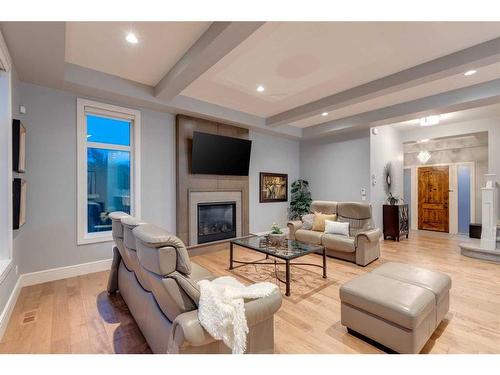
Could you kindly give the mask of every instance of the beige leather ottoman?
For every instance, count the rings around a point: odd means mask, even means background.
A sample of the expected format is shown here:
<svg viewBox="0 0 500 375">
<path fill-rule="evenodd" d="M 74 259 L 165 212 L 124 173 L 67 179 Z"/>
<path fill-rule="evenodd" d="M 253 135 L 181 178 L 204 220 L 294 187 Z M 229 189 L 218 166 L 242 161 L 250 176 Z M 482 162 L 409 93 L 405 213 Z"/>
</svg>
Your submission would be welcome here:
<svg viewBox="0 0 500 375">
<path fill-rule="evenodd" d="M 341 286 L 340 290 L 341 310 L 341 322 L 347 328 L 371 339 L 399 353 L 419 353 L 425 344 L 448 311 L 449 303 L 449 290 L 451 286 L 451 280 L 447 275 L 401 263 L 387 263 L 369 273 L 357 277 Z"/>
</svg>

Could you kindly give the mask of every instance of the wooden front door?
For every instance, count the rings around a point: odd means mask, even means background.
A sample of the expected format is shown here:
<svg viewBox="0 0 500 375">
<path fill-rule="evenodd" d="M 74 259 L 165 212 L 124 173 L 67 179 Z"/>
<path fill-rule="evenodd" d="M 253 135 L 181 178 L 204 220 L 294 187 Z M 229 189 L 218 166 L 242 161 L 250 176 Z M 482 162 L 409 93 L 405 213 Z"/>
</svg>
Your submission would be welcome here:
<svg viewBox="0 0 500 375">
<path fill-rule="evenodd" d="M 448 206 L 449 198 L 449 166 L 440 166 L 438 167 L 422 167 L 418 168 L 418 228 L 422 230 L 429 230 L 443 232 L 449 232 L 449 210 Z"/>
</svg>

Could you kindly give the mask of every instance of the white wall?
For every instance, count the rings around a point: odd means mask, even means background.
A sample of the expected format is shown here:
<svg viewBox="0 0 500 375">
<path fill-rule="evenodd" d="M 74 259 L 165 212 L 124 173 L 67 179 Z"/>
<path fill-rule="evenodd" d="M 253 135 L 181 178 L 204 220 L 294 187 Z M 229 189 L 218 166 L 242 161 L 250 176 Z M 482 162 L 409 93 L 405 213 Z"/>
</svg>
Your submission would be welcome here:
<svg viewBox="0 0 500 375">
<path fill-rule="evenodd" d="M 289 192 L 288 197 L 290 201 L 290 187 L 292 182 L 299 178 L 300 174 L 299 158 L 300 150 L 298 141 L 272 136 L 265 134 L 250 131 L 249 137 L 252 141 L 252 146 L 249 177 L 249 228 L 251 233 L 256 233 L 270 230 L 271 223 L 276 223 L 281 227 L 286 227 L 286 223 L 288 219 L 288 210 L 289 202 L 265 203 L 259 203 L 259 172 L 265 172 L 284 173 L 288 174 L 288 178 Z"/>
<path fill-rule="evenodd" d="M 20 88 L 20 97 L 27 110 L 27 115 L 19 115 L 27 130 L 27 171 L 25 175 L 28 184 L 27 205 L 27 222 L 15 235 L 14 250 L 20 253 L 20 272 L 25 273 L 107 259 L 111 258 L 111 242 L 76 246 L 76 189 L 76 96 L 70 93 L 34 85 L 21 83 Z M 144 219 L 175 233 L 175 178 L 174 155 L 175 146 L 174 127 L 174 117 L 169 114 L 143 110 L 141 131 L 142 209 Z"/>
<path fill-rule="evenodd" d="M 386 202 L 387 198 L 384 188 L 384 168 L 389 161 L 392 165 L 392 195 L 403 198 L 404 193 L 403 189 L 404 185 L 403 168 L 403 147 L 401 133 L 396 129 L 390 126 L 378 127 L 378 134 L 374 134 L 370 131 L 370 176 L 375 175 L 376 180 L 375 185 L 370 181 L 371 186 L 370 193 L 370 199 L 372 206 L 372 212 L 373 218 L 377 227 L 382 228 L 382 205 Z"/>
<path fill-rule="evenodd" d="M 363 132 L 331 138 L 306 141 L 301 141 L 300 164 L 301 177 L 309 182 L 313 200 L 352 201 L 362 201 L 361 189 L 365 187 L 368 202 L 370 193 L 369 189 L 370 141 L 368 130 Z"/>
</svg>

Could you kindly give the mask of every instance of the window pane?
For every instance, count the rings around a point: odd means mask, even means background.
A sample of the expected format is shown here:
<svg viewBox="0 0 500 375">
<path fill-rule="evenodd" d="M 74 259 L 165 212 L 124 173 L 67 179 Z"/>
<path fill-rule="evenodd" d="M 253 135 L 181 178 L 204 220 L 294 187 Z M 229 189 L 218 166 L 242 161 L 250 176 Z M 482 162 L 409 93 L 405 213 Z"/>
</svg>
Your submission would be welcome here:
<svg viewBox="0 0 500 375">
<path fill-rule="evenodd" d="M 92 148 L 88 148 L 87 152 L 88 194 L 87 200 L 88 220 L 88 233 L 107 231 L 111 230 L 111 221 L 108 216 L 109 213 L 115 211 L 122 211 L 130 214 L 130 152 Z"/>
<path fill-rule="evenodd" d="M 87 124 L 87 141 L 92 142 L 104 143 L 128 146 L 130 145 L 130 131 L 131 125 L 130 121 L 114 119 L 87 114 L 86 116 Z"/>
<path fill-rule="evenodd" d="M 469 229 L 470 219 L 470 212 L 471 206 L 470 201 L 471 191 L 470 187 L 471 181 L 471 168 L 466 165 L 459 165 L 458 168 L 458 233 L 468 233 Z"/>
</svg>

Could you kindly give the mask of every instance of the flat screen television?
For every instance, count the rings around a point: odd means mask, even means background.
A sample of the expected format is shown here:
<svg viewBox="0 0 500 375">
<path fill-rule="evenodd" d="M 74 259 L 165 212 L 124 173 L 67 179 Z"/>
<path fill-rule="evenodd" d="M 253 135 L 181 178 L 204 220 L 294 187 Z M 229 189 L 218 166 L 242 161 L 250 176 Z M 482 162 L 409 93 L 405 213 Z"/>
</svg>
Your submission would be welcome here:
<svg viewBox="0 0 500 375">
<path fill-rule="evenodd" d="M 196 174 L 230 175 L 243 176 L 248 176 L 251 150 L 251 141 L 243 139 L 197 132 L 193 132 L 192 154 L 191 173 Z"/>
</svg>

